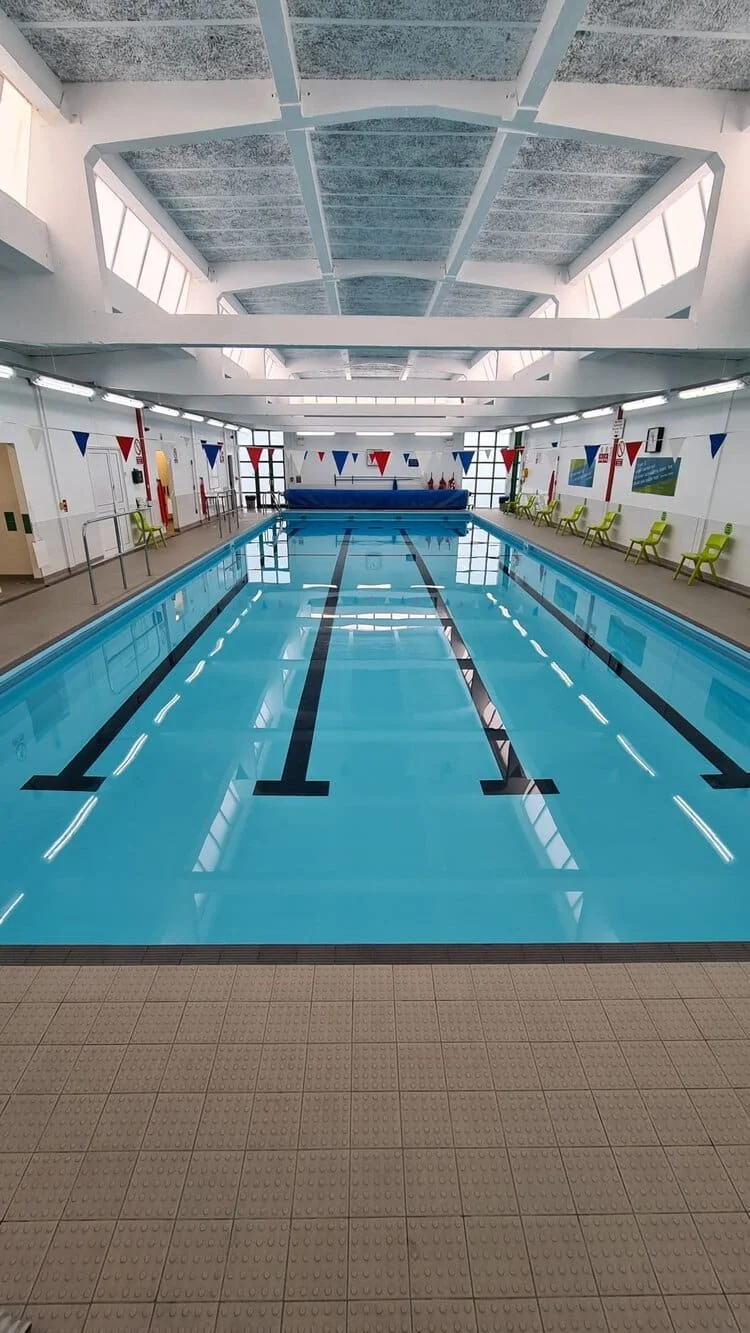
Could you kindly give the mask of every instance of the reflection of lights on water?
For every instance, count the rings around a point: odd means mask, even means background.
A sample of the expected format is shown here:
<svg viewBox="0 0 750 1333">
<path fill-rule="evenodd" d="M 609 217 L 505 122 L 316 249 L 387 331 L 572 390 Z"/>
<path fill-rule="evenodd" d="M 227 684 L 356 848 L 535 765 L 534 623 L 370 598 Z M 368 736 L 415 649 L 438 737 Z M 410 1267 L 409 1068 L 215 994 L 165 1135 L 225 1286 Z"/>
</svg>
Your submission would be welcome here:
<svg viewBox="0 0 750 1333">
<path fill-rule="evenodd" d="M 489 601 L 495 606 L 497 606 L 497 600 L 490 592 L 486 592 L 486 596 Z"/>
<path fill-rule="evenodd" d="M 356 590 L 390 590 L 392 585 L 389 583 L 361 583 L 356 585 Z"/>
<path fill-rule="evenodd" d="M 532 648 L 542 657 L 547 659 L 548 655 L 538 642 L 534 639 L 530 639 L 530 644 Z"/>
<path fill-rule="evenodd" d="M 158 711 L 154 718 L 154 721 L 157 725 L 161 723 L 171 709 L 182 698 L 178 692 Z"/>
<path fill-rule="evenodd" d="M 23 899 L 25 894 L 19 893 L 15 899 L 6 907 L 0 915 L 0 926 L 2 926 L 7 919 Z"/>
<path fill-rule="evenodd" d="M 196 666 L 186 679 L 186 683 L 192 683 L 201 673 L 206 665 L 205 660 L 201 660 Z"/>
<path fill-rule="evenodd" d="M 572 679 L 554 660 L 549 663 L 551 668 L 565 684 L 565 685 L 570 687 L 573 683 Z"/>
<path fill-rule="evenodd" d="M 43 855 L 44 861 L 51 862 L 71 839 L 88 817 L 98 800 L 98 796 L 92 795 L 86 801 L 57 840 L 51 845 Z"/>
<path fill-rule="evenodd" d="M 212 657 L 221 651 L 225 641 L 222 635 L 217 641 L 216 645 L 209 653 L 209 657 Z"/>
<path fill-rule="evenodd" d="M 514 627 L 523 637 L 527 637 L 528 632 L 518 620 L 514 618 L 512 621 Z"/>
<path fill-rule="evenodd" d="M 257 602 L 262 596 L 263 589 L 258 589 L 258 590 L 251 600 L 252 604 L 253 603 Z"/>
<path fill-rule="evenodd" d="M 226 633 L 228 635 L 234 632 L 240 625 L 240 620 L 238 616 L 227 629 Z"/>
<path fill-rule="evenodd" d="M 582 693 L 578 695 L 579 699 L 594 717 L 601 723 L 607 725 L 608 723 L 608 719 L 586 695 Z"/>
<path fill-rule="evenodd" d="M 623 735 L 617 733 L 617 740 L 622 747 L 639 766 L 648 774 L 653 777 L 657 776 L 654 769 L 645 761 Z"/>
<path fill-rule="evenodd" d="M 338 585 L 330 583 L 303 583 L 303 589 L 306 590 L 336 588 Z"/>
<path fill-rule="evenodd" d="M 511 614 L 507 607 L 502 604 L 499 604 L 499 609 L 502 614 L 505 618 L 511 618 Z"/>
<path fill-rule="evenodd" d="M 675 803 L 691 821 L 698 830 L 714 849 L 724 862 L 729 863 L 734 860 L 733 854 L 714 831 L 680 795 L 674 795 L 673 799 Z"/>
<path fill-rule="evenodd" d="M 127 769 L 134 760 L 147 741 L 148 737 L 146 733 L 142 733 L 133 744 L 121 762 L 113 771 L 113 776 L 118 776 Z"/>
</svg>

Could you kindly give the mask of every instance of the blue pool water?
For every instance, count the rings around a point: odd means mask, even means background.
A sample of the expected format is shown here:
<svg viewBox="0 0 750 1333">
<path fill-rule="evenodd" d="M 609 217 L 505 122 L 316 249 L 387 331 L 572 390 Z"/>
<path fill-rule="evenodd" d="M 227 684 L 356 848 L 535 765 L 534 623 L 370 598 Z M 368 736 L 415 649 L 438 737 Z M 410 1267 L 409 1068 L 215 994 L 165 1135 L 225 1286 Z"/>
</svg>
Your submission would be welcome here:
<svg viewBox="0 0 750 1333">
<path fill-rule="evenodd" d="M 750 657 L 527 545 L 462 516 L 373 518 L 361 514 L 277 519 L 0 680 L 0 811 L 3 851 L 0 875 L 0 944 L 543 942 L 750 939 Z"/>
</svg>

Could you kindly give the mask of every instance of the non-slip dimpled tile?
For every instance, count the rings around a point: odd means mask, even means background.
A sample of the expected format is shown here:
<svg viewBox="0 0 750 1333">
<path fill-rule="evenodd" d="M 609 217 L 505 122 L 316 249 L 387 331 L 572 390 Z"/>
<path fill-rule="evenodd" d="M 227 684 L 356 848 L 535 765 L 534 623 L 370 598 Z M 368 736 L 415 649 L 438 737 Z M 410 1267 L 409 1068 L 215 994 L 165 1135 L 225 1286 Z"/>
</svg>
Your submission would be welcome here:
<svg viewBox="0 0 750 1333">
<path fill-rule="evenodd" d="M 520 1212 L 531 1214 L 572 1214 L 575 1210 L 561 1155 L 557 1148 L 540 1149 L 532 1148 L 510 1148 L 509 1159 Z"/>
<path fill-rule="evenodd" d="M 663 1042 L 622 1042 L 621 1048 L 636 1085 L 639 1089 L 674 1089 L 682 1087 L 680 1076 L 670 1060 Z"/>
<path fill-rule="evenodd" d="M 231 965 L 222 965 L 202 966 L 198 965 L 195 969 L 194 977 L 189 996 L 190 1001 L 225 1001 L 229 999 L 232 992 L 237 968 Z"/>
<path fill-rule="evenodd" d="M 372 1091 L 392 1091 L 398 1089 L 398 1069 L 396 1044 L 376 1043 L 355 1043 L 351 1048 L 351 1087 L 355 1092 Z"/>
<path fill-rule="evenodd" d="M 436 1147 L 453 1146 L 453 1134 L 447 1092 L 401 1092 L 400 1097 L 402 1134 L 404 1147 Z"/>
<path fill-rule="evenodd" d="M 576 1210 L 581 1214 L 604 1214 L 630 1211 L 630 1203 L 611 1149 L 604 1147 L 566 1148 L 561 1151 Z"/>
<path fill-rule="evenodd" d="M 497 1100 L 506 1144 L 510 1147 L 547 1147 L 556 1145 L 556 1138 L 544 1096 L 541 1092 L 497 1092 Z"/>
<path fill-rule="evenodd" d="M 475 994 L 478 1000 L 484 999 L 491 1000 L 512 1000 L 516 997 L 512 979 L 512 968 L 505 964 L 472 964 L 471 969 Z"/>
<path fill-rule="evenodd" d="M 658 1294 L 658 1286 L 634 1217 L 629 1214 L 580 1217 L 581 1226 L 600 1295 L 623 1296 L 641 1296 Z"/>
<path fill-rule="evenodd" d="M 610 1333 L 672 1333 L 669 1315 L 663 1299 L 659 1296 L 605 1296 L 602 1303 Z"/>
<path fill-rule="evenodd" d="M 253 1150 L 245 1153 L 235 1209 L 236 1216 L 246 1218 L 283 1218 L 291 1215 L 295 1178 L 296 1156 L 292 1150 Z"/>
<path fill-rule="evenodd" d="M 466 1233 L 473 1291 L 477 1298 L 511 1297 L 515 1298 L 531 1296 L 534 1290 L 521 1221 L 515 1216 L 466 1218 Z"/>
<path fill-rule="evenodd" d="M 100 1009 L 100 1003 L 95 1001 L 80 1003 L 61 1003 L 45 1031 L 42 1041 L 46 1044 L 81 1044 L 85 1042 Z"/>
<path fill-rule="evenodd" d="M 591 1147 L 606 1145 L 607 1139 L 592 1093 L 586 1090 L 572 1090 L 568 1091 L 550 1091 L 545 1094 L 547 1108 L 558 1144 L 562 1147 L 586 1146 Z"/>
<path fill-rule="evenodd" d="M 665 1151 L 669 1163 L 690 1210 L 694 1212 L 714 1212 L 739 1210 L 742 1205 L 718 1153 L 712 1146 L 694 1147 L 668 1147 Z"/>
<path fill-rule="evenodd" d="M 344 1043 L 320 1043 L 306 1047 L 306 1061 L 304 1069 L 304 1091 L 349 1091 L 352 1082 L 351 1063 L 351 1045 Z"/>
<path fill-rule="evenodd" d="M 175 1217 L 190 1160 L 190 1152 L 184 1151 L 144 1151 L 138 1155 L 122 1207 L 122 1216 L 131 1219 L 170 1219 Z"/>
<path fill-rule="evenodd" d="M 716 1145 L 739 1144 L 750 1144 L 750 1118 L 736 1093 L 729 1089 L 719 1089 L 707 1090 L 699 1089 L 690 1091 L 690 1097 L 710 1139 Z"/>
<path fill-rule="evenodd" d="M 499 1215 L 515 1213 L 518 1207 L 507 1151 L 501 1148 L 460 1148 L 455 1151 L 462 1204 L 462 1208 L 454 1211 L 470 1215 Z"/>
<path fill-rule="evenodd" d="M 616 1148 L 613 1152 L 629 1198 L 632 1210 L 638 1213 L 666 1213 L 684 1211 L 686 1204 L 663 1148 Z"/>
<path fill-rule="evenodd" d="M 354 1042 L 396 1042 L 395 1010 L 393 999 L 389 999 L 361 1002 L 355 999 L 353 1007 L 353 1021 L 352 1036 Z"/>
<path fill-rule="evenodd" d="M 350 1155 L 350 1189 L 349 1210 L 350 1216 L 402 1216 L 405 1211 L 405 1193 L 402 1154 L 399 1149 L 354 1149 Z"/>
<path fill-rule="evenodd" d="M 2 1219 L 15 1191 L 23 1176 L 27 1166 L 32 1159 L 29 1153 L 6 1153 L 2 1152 L 0 1156 L 0 1221 Z"/>
<path fill-rule="evenodd" d="M 215 1054 L 217 1048 L 212 1045 L 176 1045 L 171 1050 L 164 1073 L 160 1091 L 166 1093 L 202 1093 L 207 1091 Z"/>
<path fill-rule="evenodd" d="M 254 1102 L 253 1095 L 248 1093 L 220 1093 L 208 1092 L 203 1103 L 194 1143 L 195 1150 L 243 1150 L 246 1145 Z"/>
<path fill-rule="evenodd" d="M 64 1216 L 70 1220 L 103 1220 L 116 1218 L 119 1214 L 124 1201 L 137 1159 L 136 1151 L 93 1151 L 85 1154 L 67 1202 Z"/>
<path fill-rule="evenodd" d="M 352 1001 L 354 993 L 354 968 L 350 965 L 337 964 L 339 965 L 319 965 L 315 966 L 312 996 L 313 1001 L 331 1002 L 336 1001 Z"/>
<path fill-rule="evenodd" d="M 55 1223 L 47 1221 L 6 1221 L 0 1223 L 0 1272 L 2 1276 L 2 1296 L 4 1303 L 25 1302 L 30 1295 L 35 1278 L 41 1266 L 55 1230 Z"/>
<path fill-rule="evenodd" d="M 486 1042 L 524 1042 L 528 1040 L 527 1030 L 522 1017 L 519 1003 L 514 1000 L 479 1000 L 478 1005 L 483 1032 Z"/>
<path fill-rule="evenodd" d="M 403 1219 L 389 1218 L 354 1218 L 349 1223 L 348 1293 L 351 1299 L 375 1301 L 408 1296 L 409 1282 L 405 1223 Z"/>
<path fill-rule="evenodd" d="M 302 1001 L 311 999 L 314 980 L 314 967 L 306 965 L 281 965 L 276 967 L 271 996 L 273 1001 Z"/>
<path fill-rule="evenodd" d="M 16 1086 L 16 1092 L 20 1094 L 31 1094 L 61 1092 L 82 1048 L 80 1045 L 40 1045 L 36 1049 Z"/>
<path fill-rule="evenodd" d="M 39 1004 L 20 1002 L 3 1028 L 2 1037 L 3 1045 L 26 1044 L 36 1044 L 41 1041 L 47 1028 L 52 1021 L 58 1007 L 56 1003 L 43 1003 Z"/>
<path fill-rule="evenodd" d="M 329 1300 L 346 1298 L 347 1280 L 347 1222 L 342 1219 L 296 1220 L 292 1222 L 286 1275 L 285 1294 L 287 1300 Z"/>
<path fill-rule="evenodd" d="M 694 1221 L 711 1263 L 724 1291 L 736 1293 L 747 1293 L 750 1289 L 750 1220 L 745 1212 L 725 1212 L 721 1213 L 701 1213 L 695 1215 Z"/>
<path fill-rule="evenodd" d="M 305 1092 L 302 1101 L 299 1141 L 300 1148 L 348 1148 L 350 1140 L 351 1102 L 349 1092 Z"/>
<path fill-rule="evenodd" d="M 354 967 L 353 988 L 354 1001 L 373 1002 L 392 1000 L 394 991 L 393 970 L 392 965 L 382 964 L 371 965 L 361 964 Z"/>
<path fill-rule="evenodd" d="M 672 1089 L 656 1090 L 643 1090 L 642 1095 L 647 1111 L 656 1130 L 659 1140 L 663 1146 L 673 1145 L 688 1146 L 708 1143 L 708 1135 L 693 1105 L 687 1092 L 682 1089 Z"/>
<path fill-rule="evenodd" d="M 409 1300 L 376 1300 L 374 1301 L 349 1301 L 347 1310 L 348 1326 L 348 1333 L 412 1333 L 412 1316 Z"/>
<path fill-rule="evenodd" d="M 268 1006 L 267 1016 L 263 1040 L 267 1042 L 303 1042 L 307 1040 L 311 1006 L 308 1002 L 284 1001 L 276 1003 L 272 1001 Z M 256 1040 L 254 1035 L 243 1038 L 247 1040 Z"/>
<path fill-rule="evenodd" d="M 90 1145 L 91 1149 L 100 1151 L 136 1149 L 140 1148 L 153 1107 L 155 1099 L 154 1094 L 126 1093 L 114 1093 L 107 1097 Z"/>
<path fill-rule="evenodd" d="M 398 1065 L 398 1085 L 402 1091 L 431 1091 L 445 1089 L 446 1083 L 442 1048 L 439 1042 L 411 1043 L 400 1042 L 397 1047 Z"/>
<path fill-rule="evenodd" d="M 743 1320 L 743 1312 L 734 1305 L 736 1300 L 747 1301 L 748 1297 L 743 1297 L 703 1296 L 668 1296 L 664 1299 L 674 1333 L 737 1333 L 738 1326 L 742 1333 L 746 1333 L 747 1325 Z M 612 1332 L 619 1333 L 619 1329 Z"/>
<path fill-rule="evenodd" d="M 409 1218 L 407 1222 L 409 1267 L 412 1297 L 418 1299 L 457 1298 L 470 1296 L 472 1292 L 466 1243 L 462 1218 Z"/>
<path fill-rule="evenodd" d="M 395 1004 L 396 1034 L 398 1043 L 440 1042 L 436 1003 L 432 1000 L 416 1001 L 405 1001 L 397 998 Z"/>
<path fill-rule="evenodd" d="M 39 1149 L 53 1152 L 84 1151 L 89 1147 L 106 1099 L 104 1094 L 61 1094 L 46 1124 L 38 1144 Z"/>
<path fill-rule="evenodd" d="M 156 967 L 140 964 L 129 966 L 122 966 L 118 968 L 107 995 L 107 1000 L 120 1002 L 143 1001 L 148 993 L 157 973 Z"/>
<path fill-rule="evenodd" d="M 710 1294 L 720 1291 L 719 1283 L 692 1218 L 687 1214 L 639 1214 L 638 1222 L 646 1248 L 662 1292 L 666 1294 Z"/>
<path fill-rule="evenodd" d="M 246 1001 L 251 1000 L 258 1001 L 271 999 L 275 970 L 273 966 L 265 965 L 254 965 L 252 966 L 238 966 L 232 983 L 231 1000 Z"/>
<path fill-rule="evenodd" d="M 266 1001 L 231 1001 L 227 1004 L 219 1042 L 240 1045 L 249 1045 L 263 1042 L 266 1028 L 269 1006 Z M 295 1040 L 304 1040 L 306 1035 L 304 1031 Z M 270 1035 L 269 1040 L 279 1040 Z"/>
<path fill-rule="evenodd" d="M 147 994 L 147 1002 L 185 1002 L 188 998 L 195 975 L 195 968 L 178 965 L 162 965 L 157 968 L 156 974 Z"/>
<path fill-rule="evenodd" d="M 432 1000 L 434 996 L 433 972 L 430 965 L 403 965 L 393 967 L 394 994 L 398 1000 Z"/>
<path fill-rule="evenodd" d="M 404 1153 L 404 1163 L 406 1194 L 406 1207 L 409 1214 L 422 1216 L 437 1215 L 455 1216 L 461 1213 L 461 1202 L 455 1156 L 453 1149 L 406 1149 Z"/>
<path fill-rule="evenodd" d="M 123 1045 L 86 1045 L 80 1048 L 79 1053 L 65 1083 L 65 1091 L 72 1094 L 95 1093 L 108 1093 L 112 1090 L 115 1078 L 128 1048 Z"/>
<path fill-rule="evenodd" d="M 175 1037 L 165 1039 L 179 1042 L 198 1043 L 215 1043 L 219 1041 L 227 1010 L 227 1002 L 201 1001 L 189 1001 L 185 1004 Z M 156 1038 L 162 1040 L 166 1038 Z"/>
<path fill-rule="evenodd" d="M 593 1096 L 609 1143 L 613 1146 L 646 1146 L 658 1144 L 658 1136 L 644 1104 L 641 1094 L 633 1090 L 621 1089 L 616 1091 L 610 1090 L 596 1090 Z"/>
<path fill-rule="evenodd" d="M 483 1042 L 461 1043 L 444 1043 L 442 1049 L 446 1083 L 449 1090 L 462 1091 L 478 1091 L 491 1090 L 494 1086 L 486 1048 Z"/>
<path fill-rule="evenodd" d="M 402 1142 L 399 1093 L 393 1091 L 385 1092 L 353 1092 L 351 1096 L 351 1148 L 387 1148 L 400 1147 Z"/>
<path fill-rule="evenodd" d="M 223 1287 L 223 1299 L 278 1301 L 283 1295 L 289 1245 L 290 1224 L 285 1220 L 263 1220 L 255 1219 L 234 1222 Z"/>
<path fill-rule="evenodd" d="M 296 1148 L 298 1144 L 302 1097 L 300 1093 L 283 1094 L 265 1093 L 257 1093 L 254 1099 L 247 1137 L 247 1149 Z"/>
<path fill-rule="evenodd" d="M 286 1301 L 283 1308 L 282 1333 L 347 1333 L 347 1306 L 345 1301 Z"/>
<path fill-rule="evenodd" d="M 151 1323 L 153 1308 L 151 1302 L 123 1303 L 119 1301 L 117 1303 L 99 1302 L 90 1306 L 83 1329 L 83 1333 L 116 1333 L 117 1329 L 127 1330 L 127 1333 L 144 1333 L 152 1327 Z M 47 1327 L 43 1322 L 42 1327 Z"/>
<path fill-rule="evenodd" d="M 156 1296 L 172 1232 L 172 1222 L 164 1221 L 129 1220 L 117 1222 L 96 1289 L 96 1300 L 117 1303 L 128 1301 L 153 1301 Z"/>
<path fill-rule="evenodd" d="M 561 1009 L 569 1030 L 573 1042 L 611 1042 L 614 1038 L 614 1034 L 608 1021 L 601 1001 L 592 998 L 563 1000 L 561 1004 Z M 568 969 L 560 969 L 564 972 Z"/>
<path fill-rule="evenodd" d="M 488 1091 L 450 1091 L 448 1096 L 454 1142 L 457 1147 L 494 1147 L 504 1143 L 503 1131 L 495 1093 Z"/>
<path fill-rule="evenodd" d="M 544 1333 L 608 1333 L 607 1323 L 601 1301 L 595 1297 L 555 1299 L 547 1297 L 540 1300 L 539 1307 Z"/>
<path fill-rule="evenodd" d="M 36 1302 L 71 1302 L 91 1300 L 112 1237 L 114 1223 L 102 1221 L 63 1221 L 58 1225 L 36 1279 L 31 1298 Z"/>
<path fill-rule="evenodd" d="M 191 1150 L 194 1144 L 204 1105 L 204 1096 L 200 1093 L 158 1093 L 142 1144 L 144 1150 Z"/>
<path fill-rule="evenodd" d="M 481 1042 L 484 1036 L 477 1002 L 473 998 L 460 1000 L 437 999 L 438 1022 L 441 1042 Z"/>
<path fill-rule="evenodd" d="M 490 1042 L 487 1046 L 488 1057 L 494 1088 L 499 1092 L 537 1091 L 541 1086 L 530 1042 Z"/>
<path fill-rule="evenodd" d="M 222 1301 L 218 1308 L 218 1318 L 216 1324 L 216 1333 L 280 1333 L 283 1307 L 281 1302 L 255 1302 Z M 204 1331 L 214 1333 L 214 1325 Z M 156 1333 L 154 1325 L 150 1333 Z M 202 1328 L 199 1333 L 204 1333 Z"/>
<path fill-rule="evenodd" d="M 114 1094 L 155 1093 L 159 1091 L 172 1048 L 167 1044 L 134 1044 L 121 1048 L 124 1052 L 111 1089 Z M 108 1050 L 113 1048 L 103 1046 L 95 1049 Z"/>
<path fill-rule="evenodd" d="M 232 1230 L 232 1223 L 224 1220 L 200 1221 L 177 1219 L 174 1226 L 159 1289 L 159 1299 L 165 1301 L 191 1301 L 200 1302 L 217 1300 L 220 1293 Z"/>
<path fill-rule="evenodd" d="M 141 1002 L 115 1002 L 105 1001 L 100 1007 L 86 1038 L 88 1043 L 98 1045 L 125 1044 L 131 1040 L 142 1009 Z M 166 1037 L 161 1040 L 167 1041 L 172 1038 Z"/>
<path fill-rule="evenodd" d="M 416 1300 L 411 1303 L 412 1327 L 414 1333 L 476 1333 L 477 1327 L 473 1302 L 469 1300 L 450 1301 L 446 1300 Z"/>
<path fill-rule="evenodd" d="M 243 1153 L 238 1151 L 197 1151 L 192 1154 L 179 1204 L 179 1215 L 185 1218 L 233 1218 L 243 1164 Z"/>
<path fill-rule="evenodd" d="M 635 1081 L 618 1042 L 603 1040 L 587 1041 L 577 1042 L 577 1051 L 590 1089 L 610 1090 L 615 1089 L 632 1089 Z"/>
<path fill-rule="evenodd" d="M 25 1096 L 15 1095 L 11 1096 L 0 1113 L 0 1141 L 4 1151 L 15 1152 L 34 1151 L 54 1108 L 57 1099 L 55 1095 L 31 1094 Z"/>
<path fill-rule="evenodd" d="M 544 1090 L 563 1090 L 587 1088 L 588 1084 L 574 1044 L 572 1041 L 561 1042 L 532 1042 L 532 1050 L 537 1067 L 541 1085 Z"/>
<path fill-rule="evenodd" d="M 52 1153 L 38 1152 L 33 1155 L 7 1209 L 6 1217 L 11 1220 L 58 1220 L 62 1215 L 82 1162 L 82 1153 Z"/>
<path fill-rule="evenodd" d="M 527 1216 L 523 1218 L 524 1231 L 537 1294 L 543 1296 L 573 1298 L 596 1295 L 596 1284 L 578 1219 L 573 1217 L 553 1216 Z"/>
<path fill-rule="evenodd" d="M 311 1043 L 323 1042 L 329 1043 L 352 1041 L 352 1001 L 336 1001 L 326 1002 L 313 999 L 311 1006 L 307 1040 Z"/>
<path fill-rule="evenodd" d="M 226 1044 L 217 1046 L 208 1086 L 211 1092 L 251 1092 L 255 1090 L 262 1048 L 260 1044 Z M 192 1049 L 185 1046 L 186 1051 Z"/>
<path fill-rule="evenodd" d="M 344 1217 L 348 1216 L 349 1186 L 349 1154 L 347 1150 L 313 1150 L 298 1152 L 293 1209 L 295 1216 L 309 1218 Z"/>
</svg>

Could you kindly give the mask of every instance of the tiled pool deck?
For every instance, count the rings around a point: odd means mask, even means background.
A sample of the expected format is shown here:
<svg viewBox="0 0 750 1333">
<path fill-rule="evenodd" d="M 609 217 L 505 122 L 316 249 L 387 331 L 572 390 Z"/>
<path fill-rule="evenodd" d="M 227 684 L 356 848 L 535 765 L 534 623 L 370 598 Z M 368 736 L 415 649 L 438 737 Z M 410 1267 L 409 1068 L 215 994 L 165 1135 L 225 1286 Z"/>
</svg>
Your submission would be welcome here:
<svg viewBox="0 0 750 1333">
<path fill-rule="evenodd" d="M 0 966 L 0 1306 L 33 1320 L 33 1332 L 126 1329 L 196 1333 L 433 1333 L 672 1333 L 749 1333 L 750 1316 L 750 962 L 703 963 L 254 966 Z"/>
</svg>

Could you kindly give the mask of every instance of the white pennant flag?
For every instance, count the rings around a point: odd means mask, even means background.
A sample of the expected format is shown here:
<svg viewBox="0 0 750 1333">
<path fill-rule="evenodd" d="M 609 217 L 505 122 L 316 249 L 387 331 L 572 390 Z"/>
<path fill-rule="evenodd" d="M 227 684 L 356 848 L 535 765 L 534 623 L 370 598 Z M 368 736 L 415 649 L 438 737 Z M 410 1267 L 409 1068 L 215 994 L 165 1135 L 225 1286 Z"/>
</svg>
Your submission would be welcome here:
<svg viewBox="0 0 750 1333">
<path fill-rule="evenodd" d="M 28 432 L 35 449 L 39 447 L 43 437 L 43 431 L 39 428 L 29 427 Z"/>
<path fill-rule="evenodd" d="M 681 457 L 682 450 L 686 439 L 686 437 L 670 437 L 669 441 L 669 445 L 672 457 L 676 458 Z"/>
</svg>

